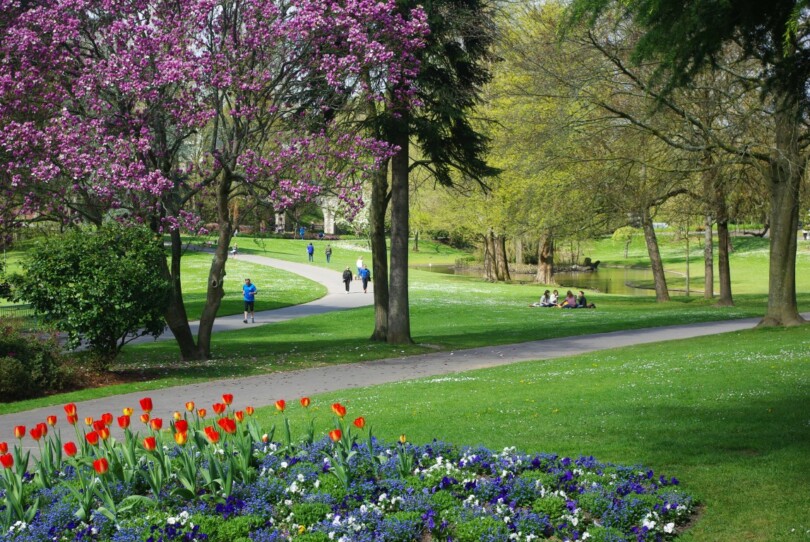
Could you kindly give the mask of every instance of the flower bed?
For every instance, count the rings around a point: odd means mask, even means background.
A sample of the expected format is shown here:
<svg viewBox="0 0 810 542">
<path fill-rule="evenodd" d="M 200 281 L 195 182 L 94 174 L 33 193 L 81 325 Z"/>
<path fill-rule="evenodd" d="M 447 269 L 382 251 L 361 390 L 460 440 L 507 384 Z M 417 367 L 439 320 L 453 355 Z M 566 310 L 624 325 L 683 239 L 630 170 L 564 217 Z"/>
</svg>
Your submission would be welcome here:
<svg viewBox="0 0 810 542">
<path fill-rule="evenodd" d="M 679 489 L 677 479 L 655 475 L 649 470 L 601 463 L 590 457 L 571 459 L 545 454 L 523 454 L 512 448 L 494 452 L 485 448 L 462 448 L 436 441 L 422 446 L 408 443 L 404 435 L 394 445 L 377 441 L 362 416 L 347 424 L 346 408 L 334 403 L 335 429 L 316 441 L 312 416 L 302 440 L 293 442 L 284 400 L 275 404 L 283 420 L 275 440 L 275 425 L 266 435 L 252 418 L 253 408 L 232 409 L 233 397 L 227 394 L 213 408 L 214 416 L 190 403 L 163 428 L 163 419 L 150 417 L 151 400 L 141 400 L 143 435 L 131 429 L 132 408 L 116 419 L 124 435 L 119 441 L 109 435 L 114 417 L 108 413 L 81 426 L 75 405 L 65 405 L 68 423 L 74 426 L 76 441 L 61 439 L 55 415 L 33 428 L 15 427 L 15 436 L 37 440 L 40 459 L 31 459 L 17 447 L 0 442 L 1 541 L 87 540 L 134 541 L 202 540 L 235 542 L 420 541 L 453 541 L 457 542 L 554 540 L 637 541 L 674 539 L 695 511 L 695 499 Z M 307 409 L 309 399 L 299 401 Z"/>
</svg>

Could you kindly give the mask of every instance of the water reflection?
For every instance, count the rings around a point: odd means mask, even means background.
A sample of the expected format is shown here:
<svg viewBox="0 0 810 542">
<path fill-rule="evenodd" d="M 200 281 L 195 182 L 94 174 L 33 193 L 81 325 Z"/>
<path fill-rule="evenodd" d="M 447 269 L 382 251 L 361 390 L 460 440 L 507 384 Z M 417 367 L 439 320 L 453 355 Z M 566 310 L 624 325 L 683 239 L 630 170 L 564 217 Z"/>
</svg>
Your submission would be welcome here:
<svg viewBox="0 0 810 542">
<path fill-rule="evenodd" d="M 656 295 L 652 286 L 653 277 L 652 271 L 648 269 L 618 268 L 604 267 L 600 266 L 597 271 L 589 272 L 561 272 L 554 275 L 559 288 L 591 290 L 605 293 L 625 295 Z M 431 266 L 419 266 L 414 268 L 428 271 L 447 274 L 457 274 L 469 276 L 481 276 L 481 271 L 476 269 L 458 269 L 451 265 L 435 265 Z M 533 282 L 535 275 L 527 274 L 511 273 L 512 280 L 519 282 Z M 650 289 L 637 288 L 632 285 L 649 285 Z"/>
</svg>

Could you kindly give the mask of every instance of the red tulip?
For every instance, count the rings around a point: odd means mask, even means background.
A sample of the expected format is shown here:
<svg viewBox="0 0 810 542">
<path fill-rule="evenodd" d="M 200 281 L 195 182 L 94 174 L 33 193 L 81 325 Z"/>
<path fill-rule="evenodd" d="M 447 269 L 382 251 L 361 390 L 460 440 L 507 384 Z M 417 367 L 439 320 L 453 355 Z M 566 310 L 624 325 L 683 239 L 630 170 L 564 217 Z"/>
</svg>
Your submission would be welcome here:
<svg viewBox="0 0 810 542">
<path fill-rule="evenodd" d="M 190 401 L 185 403 L 186 410 L 189 412 L 193 412 L 195 407 L 195 403 L 192 401 Z"/>
<path fill-rule="evenodd" d="M 5 469 L 9 469 L 13 467 L 14 463 L 14 459 L 12 455 L 7 453 L 0 455 L 0 463 Z"/>
<path fill-rule="evenodd" d="M 75 415 L 67 415 L 67 422 L 71 425 L 75 426 L 78 422 L 78 415 L 73 414 Z"/>
<path fill-rule="evenodd" d="M 131 419 L 131 417 L 126 415 L 122 415 L 117 418 L 117 422 L 120 428 L 122 429 L 126 429 L 130 427 Z"/>
<path fill-rule="evenodd" d="M 282 399 L 283 400 L 278 400 L 275 402 L 275 406 L 278 411 L 283 412 L 285 412 L 284 411 L 286 407 L 286 402 Z"/>
<path fill-rule="evenodd" d="M 93 418 L 88 416 L 84 420 L 86 425 L 89 426 L 93 425 L 94 421 Z"/>
<path fill-rule="evenodd" d="M 363 429 L 365 425 L 365 421 L 364 417 L 358 417 L 358 418 L 354 420 L 353 424 L 359 429 Z"/>
<path fill-rule="evenodd" d="M 188 436 L 187 432 L 178 432 L 174 434 L 174 439 L 176 443 L 180 446 L 184 446 L 187 442 L 188 440 Z"/>
<path fill-rule="evenodd" d="M 157 442 L 155 437 L 152 436 L 144 438 L 143 442 L 143 446 L 146 450 L 151 452 L 155 450 L 157 446 Z"/>
<path fill-rule="evenodd" d="M 305 408 L 307 408 L 309 407 L 311 402 L 309 397 L 302 397 L 300 400 L 300 404 Z"/>
<path fill-rule="evenodd" d="M 23 425 L 19 425 L 14 427 L 15 438 L 22 439 L 25 435 L 26 431 L 26 427 Z"/>
<path fill-rule="evenodd" d="M 56 415 L 51 415 L 46 418 L 46 420 L 48 425 L 52 427 L 54 427 L 57 423 L 58 420 Z"/>
<path fill-rule="evenodd" d="M 97 420 L 95 420 L 92 424 L 93 430 L 98 432 L 99 431 L 103 428 L 107 427 L 107 424 L 101 419 Z"/>
<path fill-rule="evenodd" d="M 342 436 L 342 431 L 339 429 L 336 429 L 332 430 L 328 433 L 330 438 L 333 442 L 337 442 L 341 440 Z"/>
<path fill-rule="evenodd" d="M 148 424 L 150 419 L 150 415 L 148 413 L 144 413 L 140 415 L 140 421 L 144 424 Z"/>
<path fill-rule="evenodd" d="M 109 427 L 113 422 L 113 415 L 110 413 L 106 413 L 102 414 L 101 419 L 105 425 Z"/>
<path fill-rule="evenodd" d="M 67 456 L 69 457 L 73 457 L 77 454 L 78 450 L 76 444 L 73 442 L 66 442 L 63 446 L 64 451 Z"/>
<path fill-rule="evenodd" d="M 105 441 L 109 438 L 110 434 L 110 431 L 108 427 L 105 426 L 100 429 L 97 432 L 101 440 Z"/>
<path fill-rule="evenodd" d="M 177 420 L 175 423 L 175 430 L 178 432 L 187 432 L 188 430 L 188 423 L 186 420 L 182 419 L 181 420 Z"/>
<path fill-rule="evenodd" d="M 237 422 L 243 422 L 244 418 L 244 412 L 240 410 L 234 412 L 234 418 L 235 418 Z"/>
<path fill-rule="evenodd" d="M 107 473 L 109 469 L 109 464 L 106 458 L 103 457 L 98 459 L 93 462 L 93 468 L 99 475 L 103 475 Z"/>
<path fill-rule="evenodd" d="M 8 452 L 8 446 L 7 442 L 0 442 L 0 454 L 4 454 Z"/>
<path fill-rule="evenodd" d="M 222 397 L 223 401 L 226 405 L 230 405 L 233 401 L 233 395 L 231 394 L 223 394 Z"/>
<path fill-rule="evenodd" d="M 212 407 L 214 411 L 217 415 L 221 415 L 226 409 L 227 405 L 223 403 L 213 403 Z"/>
<path fill-rule="evenodd" d="M 201 408 L 196 412 L 198 412 L 198 416 L 201 418 L 205 418 L 207 414 L 207 410 L 205 408 Z"/>
<path fill-rule="evenodd" d="M 95 431 L 94 431 L 87 433 L 85 436 L 86 440 L 89 444 L 94 446 L 98 444 L 99 440 L 99 434 Z"/>
<path fill-rule="evenodd" d="M 234 420 L 227 417 L 217 420 L 218 425 L 220 426 L 222 430 L 229 434 L 234 434 L 236 431 L 236 424 Z"/>
<path fill-rule="evenodd" d="M 344 417 L 346 413 L 346 408 L 342 405 L 339 403 L 334 403 L 331 407 L 332 411 L 340 418 Z"/>
<path fill-rule="evenodd" d="M 160 418 L 153 418 L 150 422 L 150 425 L 153 431 L 160 431 L 162 428 L 162 419 Z"/>
<path fill-rule="evenodd" d="M 148 397 L 140 399 L 140 404 L 141 408 L 144 412 L 149 413 L 152 411 L 153 407 L 152 399 Z"/>
<path fill-rule="evenodd" d="M 249 416 L 253 416 L 254 412 L 255 412 L 254 407 L 250 406 L 247 406 L 245 409 L 246 414 Z"/>
<path fill-rule="evenodd" d="M 47 436 L 48 432 L 48 425 L 44 422 L 39 422 L 36 427 L 40 430 L 41 436 L 43 437 Z"/>
<path fill-rule="evenodd" d="M 211 443 L 215 443 L 219 441 L 220 437 L 219 431 L 218 433 L 215 428 L 211 426 L 207 426 L 204 430 L 206 437 Z"/>
<path fill-rule="evenodd" d="M 32 438 L 36 441 L 39 441 L 42 437 L 42 432 L 40 426 L 35 426 L 37 427 L 32 428 L 29 433 Z"/>
<path fill-rule="evenodd" d="M 67 416 L 69 417 L 73 416 L 77 416 L 77 407 L 75 403 L 69 403 L 65 405 L 64 406 L 64 410 Z"/>
</svg>

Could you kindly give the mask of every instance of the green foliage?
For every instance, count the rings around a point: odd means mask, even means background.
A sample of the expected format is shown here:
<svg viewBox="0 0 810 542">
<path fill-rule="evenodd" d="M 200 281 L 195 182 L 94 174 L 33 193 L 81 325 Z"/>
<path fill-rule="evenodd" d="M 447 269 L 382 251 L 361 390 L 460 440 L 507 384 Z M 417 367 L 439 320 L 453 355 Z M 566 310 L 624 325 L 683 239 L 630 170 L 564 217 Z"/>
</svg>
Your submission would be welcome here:
<svg viewBox="0 0 810 542">
<path fill-rule="evenodd" d="M 324 519 L 331 510 L 329 506 L 323 503 L 298 503 L 293 506 L 292 510 L 296 523 L 309 527 Z"/>
<path fill-rule="evenodd" d="M 621 531 L 616 529 L 603 527 L 594 527 L 587 532 L 592 536 L 588 539 L 593 542 L 625 542 L 626 538 Z"/>
<path fill-rule="evenodd" d="M 200 531 L 208 535 L 208 540 L 218 540 L 235 542 L 240 539 L 246 539 L 251 531 L 263 525 L 264 522 L 261 517 L 249 515 L 224 518 L 219 516 L 213 516 L 205 515 L 203 516 L 194 516 L 192 521 L 200 526 Z"/>
<path fill-rule="evenodd" d="M 70 376 L 58 344 L 53 338 L 22 334 L 16 327 L 3 324 L 0 339 L 0 397 L 4 401 L 10 401 L 37 396 L 47 391 L 58 391 L 66 384 Z"/>
<path fill-rule="evenodd" d="M 329 542 L 329 538 L 327 534 L 323 532 L 309 532 L 300 535 L 293 538 L 296 542 Z"/>
<path fill-rule="evenodd" d="M 565 499 L 561 497 L 552 495 L 537 499 L 536 499 L 532 505 L 532 510 L 539 515 L 546 515 L 550 518 L 552 522 L 559 520 L 566 511 Z"/>
<path fill-rule="evenodd" d="M 459 523 L 455 529 L 457 536 L 453 538 L 458 542 L 479 542 L 482 540 L 506 540 L 509 534 L 506 526 L 503 522 L 491 517 L 477 517 L 470 520 Z"/>
<path fill-rule="evenodd" d="M 68 346 L 75 348 L 85 342 L 106 363 L 114 357 L 125 343 L 136 337 L 144 335 L 159 336 L 164 329 L 163 314 L 169 296 L 169 281 L 155 272 L 164 257 L 163 247 L 147 229 L 108 224 L 97 231 L 74 231 L 60 238 L 47 238 L 36 244 L 23 261 L 24 273 L 11 277 L 17 297 L 30 303 L 43 320 L 68 335 Z"/>
</svg>

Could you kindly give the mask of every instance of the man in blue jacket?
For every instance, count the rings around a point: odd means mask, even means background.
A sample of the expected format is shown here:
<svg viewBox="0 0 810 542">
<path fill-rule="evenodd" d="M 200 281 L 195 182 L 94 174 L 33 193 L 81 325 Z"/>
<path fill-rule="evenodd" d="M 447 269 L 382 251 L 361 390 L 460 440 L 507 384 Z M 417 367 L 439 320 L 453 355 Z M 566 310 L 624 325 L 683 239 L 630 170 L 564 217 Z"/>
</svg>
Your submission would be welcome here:
<svg viewBox="0 0 810 542">
<path fill-rule="evenodd" d="M 250 313 L 251 323 L 255 323 L 254 316 L 254 307 L 255 295 L 258 291 L 255 285 L 251 283 L 251 279 L 246 277 L 245 282 L 242 288 L 243 289 L 244 311 L 244 316 L 243 323 L 247 323 L 248 314 Z"/>
</svg>

